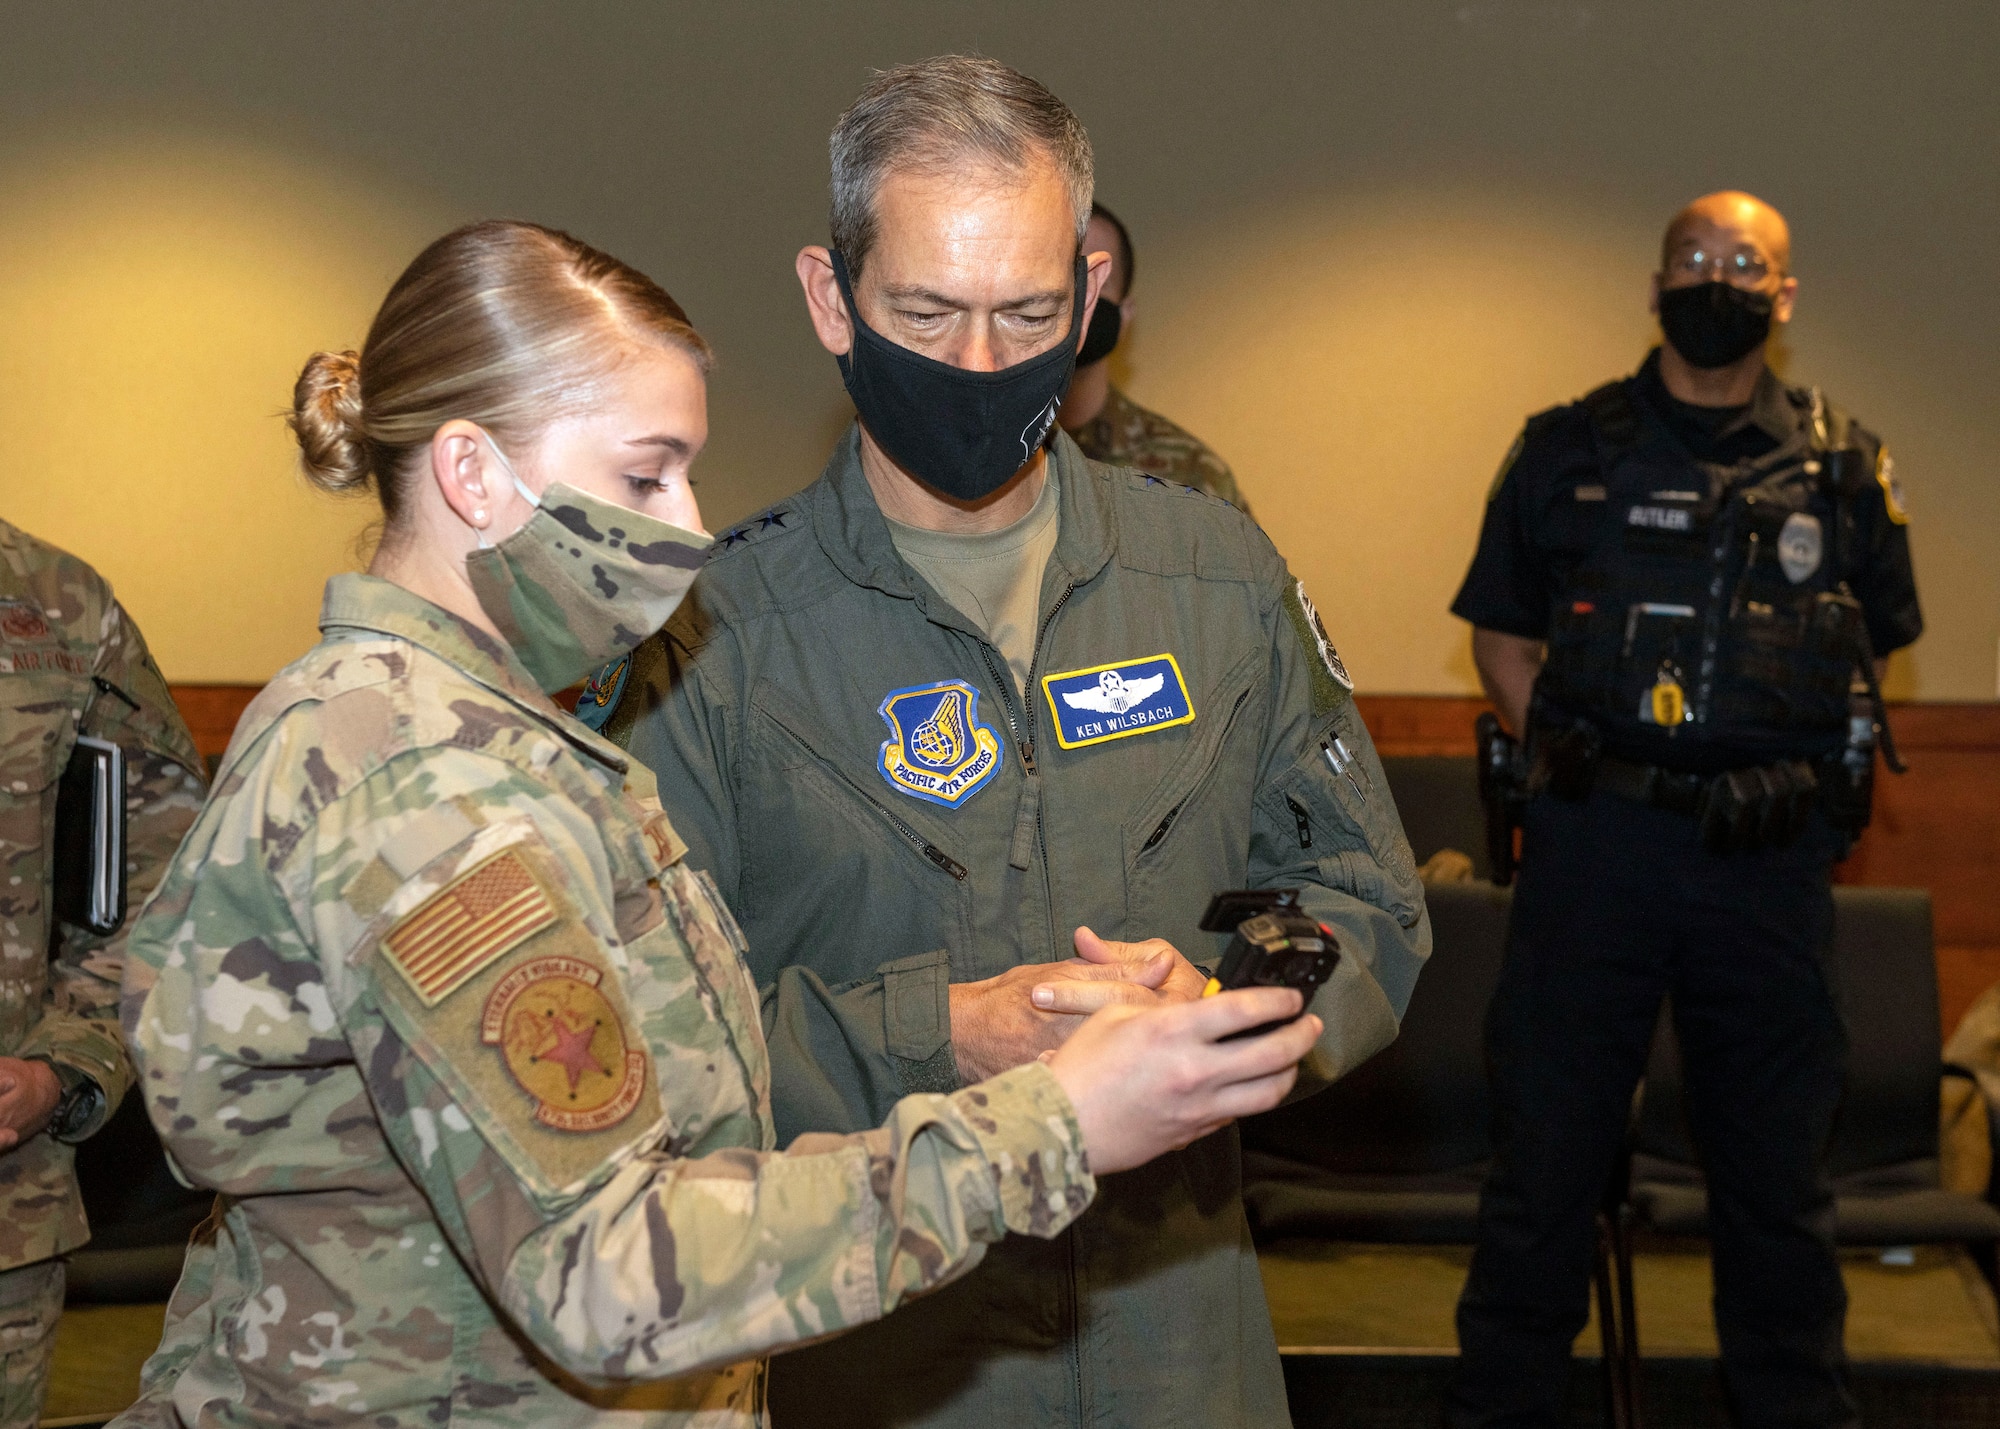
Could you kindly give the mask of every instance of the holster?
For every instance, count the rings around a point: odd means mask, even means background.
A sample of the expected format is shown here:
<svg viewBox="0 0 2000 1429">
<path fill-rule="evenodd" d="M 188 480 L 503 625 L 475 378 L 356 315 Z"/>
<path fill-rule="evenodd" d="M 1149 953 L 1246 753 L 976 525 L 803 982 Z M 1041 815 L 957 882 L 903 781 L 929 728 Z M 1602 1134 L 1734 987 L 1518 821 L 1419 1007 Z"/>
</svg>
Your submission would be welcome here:
<svg viewBox="0 0 2000 1429">
<path fill-rule="evenodd" d="M 1545 719 L 1532 723 L 1528 751 L 1527 793 L 1531 796 L 1544 791 L 1567 801 L 1579 802 L 1587 798 L 1595 785 L 1603 747 L 1603 736 L 1595 725 L 1584 719 Z"/>
<path fill-rule="evenodd" d="M 1503 729 L 1495 715 L 1489 712 L 1479 715 L 1475 724 L 1478 759 L 1478 786 L 1486 820 L 1486 835 L 1491 880 L 1496 886 L 1505 887 L 1511 883 L 1515 870 L 1514 831 L 1523 822 L 1527 800 L 1526 762 L 1521 744 Z"/>
</svg>

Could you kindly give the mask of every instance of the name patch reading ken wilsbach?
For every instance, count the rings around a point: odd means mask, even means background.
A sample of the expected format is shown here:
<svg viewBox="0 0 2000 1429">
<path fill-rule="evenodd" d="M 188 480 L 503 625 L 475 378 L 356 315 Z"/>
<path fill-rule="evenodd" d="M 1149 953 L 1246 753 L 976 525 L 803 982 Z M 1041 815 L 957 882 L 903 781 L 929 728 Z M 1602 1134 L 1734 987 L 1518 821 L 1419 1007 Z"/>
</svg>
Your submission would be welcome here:
<svg viewBox="0 0 2000 1429">
<path fill-rule="evenodd" d="M 1171 653 L 1162 654 L 1045 676 L 1041 682 L 1054 720 L 1059 746 L 1067 750 L 1191 723 L 1196 717 L 1179 665 Z"/>
</svg>

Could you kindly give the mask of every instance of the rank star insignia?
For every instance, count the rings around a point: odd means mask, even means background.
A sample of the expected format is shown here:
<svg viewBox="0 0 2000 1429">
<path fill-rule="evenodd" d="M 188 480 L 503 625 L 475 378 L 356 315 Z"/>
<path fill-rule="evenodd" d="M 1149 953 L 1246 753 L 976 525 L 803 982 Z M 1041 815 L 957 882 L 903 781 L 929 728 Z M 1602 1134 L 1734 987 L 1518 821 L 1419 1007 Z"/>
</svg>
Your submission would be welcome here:
<svg viewBox="0 0 2000 1429">
<path fill-rule="evenodd" d="M 738 528 L 726 534 L 721 540 L 721 548 L 726 550 L 737 544 L 748 540 L 748 531 L 742 528 Z"/>
<path fill-rule="evenodd" d="M 760 529 L 767 530 L 773 527 L 785 528 L 785 519 L 789 512 L 782 510 L 773 510 L 759 518 Z"/>
<path fill-rule="evenodd" d="M 1164 487 L 1169 484 L 1148 472 L 1144 474 L 1144 484 L 1148 486 L 1157 486 Z"/>
<path fill-rule="evenodd" d="M 596 966 L 577 958 L 555 956 L 534 959 L 513 970 L 492 988 L 480 1017 L 481 1043 L 497 1048 L 517 1085 L 535 1101 L 535 1120 L 556 1131 L 589 1132 L 612 1126 L 630 1114 L 640 1101 L 646 1078 L 645 1054 L 630 1045 L 615 1009 L 600 988 L 603 974 Z"/>
</svg>

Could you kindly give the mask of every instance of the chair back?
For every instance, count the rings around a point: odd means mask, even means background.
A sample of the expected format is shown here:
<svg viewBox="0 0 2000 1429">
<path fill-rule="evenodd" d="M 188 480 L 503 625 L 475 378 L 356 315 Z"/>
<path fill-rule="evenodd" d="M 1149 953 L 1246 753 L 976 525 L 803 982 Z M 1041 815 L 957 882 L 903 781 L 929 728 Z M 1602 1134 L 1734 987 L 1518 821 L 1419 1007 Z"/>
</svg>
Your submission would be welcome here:
<svg viewBox="0 0 2000 1429">
<path fill-rule="evenodd" d="M 1476 760 L 1470 756 L 1398 756 L 1383 758 L 1383 768 L 1417 862 L 1422 864 L 1443 848 L 1453 848 L 1471 857 L 1478 879 L 1490 879 L 1490 863 L 1487 852 L 1484 814 L 1478 795 Z"/>
<path fill-rule="evenodd" d="M 1328 1089 L 1243 1123 L 1245 1147 L 1336 1173 L 1425 1174 L 1466 1166 L 1491 1156 L 1489 1105 L 1483 1055 L 1483 1020 L 1496 983 L 1505 939 L 1510 895 L 1484 882 L 1432 886 L 1427 892 L 1434 933 L 1434 952 L 1418 979 L 1397 1040 Z"/>
<path fill-rule="evenodd" d="M 1921 889 L 1837 886 L 1835 894 L 1832 969 L 1848 1041 L 1845 1092 L 1827 1150 L 1827 1174 L 1841 1178 L 1935 1160 L 1938 1155 L 1938 1097 L 1942 1063 L 1940 1018 L 1929 892 Z M 1647 1073 L 1637 1144 L 1640 1153 L 1690 1166 L 1697 1161 L 1683 1108 L 1680 1057 L 1668 1009 L 1663 1010 Z"/>
</svg>

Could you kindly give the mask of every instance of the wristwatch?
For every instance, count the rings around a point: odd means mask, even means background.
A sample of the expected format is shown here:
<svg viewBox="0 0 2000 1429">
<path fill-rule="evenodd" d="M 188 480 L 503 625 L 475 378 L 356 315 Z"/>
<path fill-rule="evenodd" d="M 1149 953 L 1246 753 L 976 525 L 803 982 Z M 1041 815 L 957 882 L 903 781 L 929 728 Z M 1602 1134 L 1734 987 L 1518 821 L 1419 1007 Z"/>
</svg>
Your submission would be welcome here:
<svg viewBox="0 0 2000 1429">
<path fill-rule="evenodd" d="M 61 1087 L 61 1095 L 45 1129 L 54 1141 L 70 1144 L 82 1141 L 104 1104 L 104 1095 L 99 1085 L 86 1073 L 43 1055 L 26 1059 L 42 1062 L 50 1067 Z"/>
</svg>

